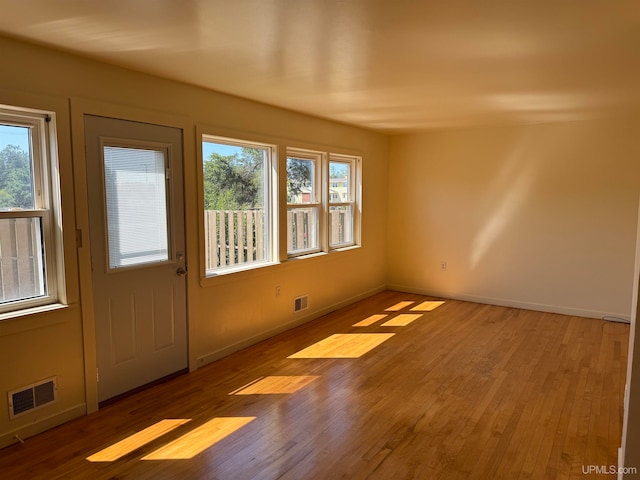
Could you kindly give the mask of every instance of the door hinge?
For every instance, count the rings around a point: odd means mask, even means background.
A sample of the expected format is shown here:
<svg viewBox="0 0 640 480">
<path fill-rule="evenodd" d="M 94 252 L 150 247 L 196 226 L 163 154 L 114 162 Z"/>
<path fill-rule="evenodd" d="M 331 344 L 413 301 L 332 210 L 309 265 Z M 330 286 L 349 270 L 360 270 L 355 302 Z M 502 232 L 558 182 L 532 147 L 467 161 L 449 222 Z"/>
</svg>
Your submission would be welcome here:
<svg viewBox="0 0 640 480">
<path fill-rule="evenodd" d="M 99 382 L 99 371 L 97 367 L 96 370 L 96 382 Z"/>
</svg>

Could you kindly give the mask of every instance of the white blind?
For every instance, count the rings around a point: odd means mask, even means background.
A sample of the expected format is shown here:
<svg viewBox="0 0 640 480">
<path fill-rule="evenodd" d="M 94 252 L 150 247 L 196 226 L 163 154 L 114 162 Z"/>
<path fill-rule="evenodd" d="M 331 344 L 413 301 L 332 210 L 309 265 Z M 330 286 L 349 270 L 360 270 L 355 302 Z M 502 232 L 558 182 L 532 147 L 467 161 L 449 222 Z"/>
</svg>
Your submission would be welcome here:
<svg viewBox="0 0 640 480">
<path fill-rule="evenodd" d="M 165 171 L 166 167 L 165 151 L 105 146 L 104 151 L 104 160 L 109 259 L 110 269 L 168 260 L 168 231 L 166 181 Z"/>
</svg>

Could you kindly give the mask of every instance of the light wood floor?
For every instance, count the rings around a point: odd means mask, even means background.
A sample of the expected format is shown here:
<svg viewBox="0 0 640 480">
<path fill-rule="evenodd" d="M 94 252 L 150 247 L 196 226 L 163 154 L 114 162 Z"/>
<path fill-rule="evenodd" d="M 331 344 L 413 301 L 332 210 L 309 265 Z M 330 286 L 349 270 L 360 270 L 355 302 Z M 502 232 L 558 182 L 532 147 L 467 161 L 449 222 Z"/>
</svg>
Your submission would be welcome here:
<svg viewBox="0 0 640 480">
<path fill-rule="evenodd" d="M 0 477 L 4 479 L 267 479 L 453 479 L 584 478 L 582 466 L 616 464 L 621 434 L 623 397 L 629 326 L 623 324 L 448 300 L 431 311 L 417 312 L 410 309 L 429 298 L 394 292 L 384 292 L 188 374 L 120 401 L 95 413 L 0 451 Z M 395 312 L 384 311 L 401 300 L 414 302 Z M 143 438 L 147 443 L 138 447 L 127 445 Z M 399 315 L 409 315 L 382 326 Z M 357 336 L 344 334 L 395 334 Z"/>
</svg>

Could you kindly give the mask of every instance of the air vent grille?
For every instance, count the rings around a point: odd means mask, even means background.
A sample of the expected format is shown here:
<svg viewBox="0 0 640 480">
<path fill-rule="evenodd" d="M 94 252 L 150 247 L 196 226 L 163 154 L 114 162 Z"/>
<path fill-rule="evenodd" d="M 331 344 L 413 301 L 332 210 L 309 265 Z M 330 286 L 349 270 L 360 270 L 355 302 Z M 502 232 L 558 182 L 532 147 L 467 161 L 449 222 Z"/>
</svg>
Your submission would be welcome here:
<svg viewBox="0 0 640 480">
<path fill-rule="evenodd" d="M 12 412 L 13 416 L 14 416 L 32 409 L 35 408 L 35 401 L 33 393 L 33 389 L 28 389 L 11 394 L 12 406 Z"/>
<path fill-rule="evenodd" d="M 48 381 L 48 382 L 34 386 L 34 390 L 35 406 L 40 406 L 49 403 L 53 402 L 55 399 L 55 386 L 53 381 Z"/>
<path fill-rule="evenodd" d="M 308 296 L 306 295 L 304 296 L 298 297 L 294 299 L 294 312 L 297 312 L 308 308 Z"/>
<path fill-rule="evenodd" d="M 8 393 L 9 401 L 9 407 L 10 419 L 17 416 L 46 405 L 55 401 L 57 392 L 56 379 L 55 377 L 22 388 Z"/>
</svg>

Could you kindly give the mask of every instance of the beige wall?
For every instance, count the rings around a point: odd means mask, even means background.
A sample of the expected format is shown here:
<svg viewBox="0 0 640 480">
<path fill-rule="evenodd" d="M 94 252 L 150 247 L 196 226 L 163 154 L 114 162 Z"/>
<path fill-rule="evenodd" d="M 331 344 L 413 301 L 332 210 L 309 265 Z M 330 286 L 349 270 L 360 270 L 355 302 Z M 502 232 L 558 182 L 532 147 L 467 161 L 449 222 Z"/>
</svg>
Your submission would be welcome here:
<svg viewBox="0 0 640 480">
<path fill-rule="evenodd" d="M 609 120 L 516 127 L 436 132 L 392 137 L 390 155 L 389 224 L 389 284 L 395 288 L 484 302 L 597 317 L 606 314 L 630 317 L 638 199 L 640 188 L 640 124 L 638 120 Z M 442 261 L 448 262 L 446 271 L 441 270 Z"/>
<path fill-rule="evenodd" d="M 178 126 L 185 128 L 185 163 L 189 325 L 189 367 L 195 368 L 233 350 L 384 288 L 386 281 L 386 224 L 388 139 L 383 135 L 310 117 L 186 85 L 114 67 L 8 39 L 0 39 L 4 69 L 0 79 L 0 104 L 20 104 L 26 98 L 33 99 L 32 107 L 53 110 L 58 116 L 61 156 L 67 257 L 65 262 L 71 307 L 53 312 L 0 322 L 0 364 L 11 367 L 0 369 L 0 446 L 11 442 L 15 434 L 24 436 L 96 408 L 95 352 L 92 321 L 87 304 L 91 297 L 87 240 L 86 187 L 83 183 L 84 153 L 82 133 L 83 113 L 97 113 Z M 242 135 L 259 135 L 281 145 L 294 145 L 362 155 L 364 183 L 362 248 L 284 263 L 266 268 L 204 281 L 200 277 L 200 221 L 197 177 L 198 169 L 196 132 L 198 128 Z M 6 392 L 54 375 L 59 381 L 58 403 L 9 422 Z M 299 314 L 293 314 L 293 298 L 301 294 L 309 294 L 309 309 Z M 85 245 L 75 255 L 75 226 L 84 232 Z M 275 286 L 281 286 L 281 297 L 275 297 Z M 79 300 L 79 278 L 82 286 L 82 305 Z M 77 183 L 74 191 L 72 165 Z"/>
</svg>

